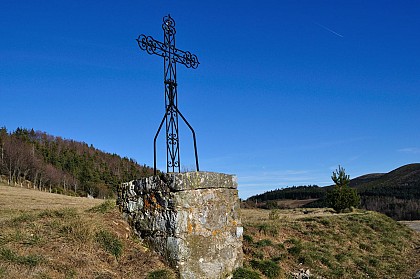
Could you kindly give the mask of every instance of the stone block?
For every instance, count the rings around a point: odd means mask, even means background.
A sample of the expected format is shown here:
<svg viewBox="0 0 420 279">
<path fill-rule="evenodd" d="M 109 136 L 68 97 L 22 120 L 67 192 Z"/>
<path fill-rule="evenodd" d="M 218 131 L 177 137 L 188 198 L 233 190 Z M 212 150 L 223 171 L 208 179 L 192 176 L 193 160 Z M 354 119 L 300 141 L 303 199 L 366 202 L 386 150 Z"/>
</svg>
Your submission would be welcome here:
<svg viewBox="0 0 420 279">
<path fill-rule="evenodd" d="M 236 268 L 242 266 L 243 257 L 242 246 L 242 239 L 243 229 L 241 223 L 239 202 L 236 178 L 231 175 L 208 172 L 189 172 L 164 174 L 123 183 L 119 189 L 117 201 L 123 214 L 132 226 L 136 234 L 164 257 L 170 265 L 179 271 L 180 279 L 211 279 L 228 278 Z"/>
</svg>

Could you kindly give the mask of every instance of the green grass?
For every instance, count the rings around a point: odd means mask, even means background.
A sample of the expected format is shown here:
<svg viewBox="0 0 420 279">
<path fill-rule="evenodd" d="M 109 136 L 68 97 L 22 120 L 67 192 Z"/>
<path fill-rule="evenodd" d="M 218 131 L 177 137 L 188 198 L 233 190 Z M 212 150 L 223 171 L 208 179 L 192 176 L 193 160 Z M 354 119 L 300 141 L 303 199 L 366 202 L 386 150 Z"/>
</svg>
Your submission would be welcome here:
<svg viewBox="0 0 420 279">
<path fill-rule="evenodd" d="M 109 212 L 115 208 L 116 207 L 116 203 L 115 200 L 106 200 L 106 201 L 88 210 L 88 212 L 92 212 L 103 213 L 103 214 Z"/>
<path fill-rule="evenodd" d="M 80 219 L 76 218 L 75 219 L 65 222 L 60 226 L 59 231 L 60 235 L 61 235 L 74 242 L 74 243 L 83 244 L 87 243 L 91 241 L 93 237 L 92 227 L 88 226 L 88 224 L 84 221 Z"/>
<path fill-rule="evenodd" d="M 270 246 L 272 245 L 272 241 L 269 239 L 263 239 L 255 243 L 256 248 L 257 247 L 261 247 Z"/>
<path fill-rule="evenodd" d="M 175 279 L 173 272 L 166 269 L 162 269 L 160 270 L 156 270 L 151 272 L 147 275 L 146 279 Z"/>
<path fill-rule="evenodd" d="M 2 267 L 0 267 L 0 278 L 6 278 L 6 273 L 7 275 L 6 269 Z"/>
<path fill-rule="evenodd" d="M 251 269 L 245 268 L 239 268 L 234 271 L 232 279 L 260 279 L 261 277 L 259 273 Z"/>
<path fill-rule="evenodd" d="M 18 226 L 24 223 L 30 222 L 34 222 L 32 221 L 36 220 L 36 216 L 33 214 L 26 212 L 24 212 L 19 215 L 20 216 L 15 217 L 9 221 L 9 224 L 12 226 Z"/>
<path fill-rule="evenodd" d="M 76 209 L 74 208 L 62 208 L 64 209 L 52 210 L 47 210 L 41 211 L 38 215 L 39 218 L 45 218 L 49 217 L 50 218 L 57 218 L 66 219 L 79 217 Z"/>
<path fill-rule="evenodd" d="M 252 244 L 254 241 L 253 242 L 253 237 L 249 235 L 245 234 L 244 233 L 243 238 L 244 241 Z"/>
<path fill-rule="evenodd" d="M 420 262 L 420 257 L 415 247 L 420 247 L 420 236 L 413 231 L 384 215 L 375 212 L 361 211 L 345 214 L 328 214 L 321 216 L 294 218 L 261 219 L 260 221 L 246 222 L 246 212 L 245 210 L 243 221 L 247 237 L 244 242 L 245 260 L 245 265 L 250 267 L 264 278 L 289 278 L 292 272 L 295 272 L 302 268 L 309 269 L 314 276 L 329 278 L 383 278 L 408 278 L 415 270 L 414 262 Z M 274 230 L 278 234 L 273 234 Z"/>
<path fill-rule="evenodd" d="M 114 256 L 118 259 L 121 255 L 123 251 L 123 245 L 121 241 L 113 234 L 108 231 L 104 230 L 100 230 L 96 235 L 96 240 L 102 247 L 105 250 Z"/>
<path fill-rule="evenodd" d="M 76 272 L 74 269 L 70 268 L 67 270 L 65 270 L 65 279 L 71 279 L 76 278 L 77 273 Z"/>
<path fill-rule="evenodd" d="M 278 264 L 270 260 L 251 260 L 250 263 L 252 267 L 253 268 L 258 270 L 264 275 L 268 278 L 271 279 L 277 278 L 280 274 L 281 269 L 278 265 Z"/>
<path fill-rule="evenodd" d="M 17 229 L 18 230 L 14 230 L 11 234 L 7 235 L 4 236 L 3 241 L 0 241 L 0 243 L 14 242 L 25 245 L 26 246 L 34 246 L 39 244 L 43 242 L 44 240 L 41 236 L 36 234 L 24 232 L 24 231 Z"/>
<path fill-rule="evenodd" d="M 34 267 L 38 265 L 43 261 L 43 257 L 38 255 L 32 255 L 32 254 L 25 256 L 18 255 L 17 253 L 7 248 L 1 248 L 0 251 L 0 259 L 4 260 L 10 263 L 13 263 L 22 265 L 26 265 L 32 267 Z"/>
</svg>

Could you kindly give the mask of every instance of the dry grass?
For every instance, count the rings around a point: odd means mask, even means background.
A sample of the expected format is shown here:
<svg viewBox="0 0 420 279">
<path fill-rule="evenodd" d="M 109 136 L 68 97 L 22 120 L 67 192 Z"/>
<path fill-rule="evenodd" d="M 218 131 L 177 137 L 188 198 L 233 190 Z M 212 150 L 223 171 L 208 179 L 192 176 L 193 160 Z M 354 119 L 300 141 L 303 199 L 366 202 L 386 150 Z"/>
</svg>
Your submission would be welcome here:
<svg viewBox="0 0 420 279">
<path fill-rule="evenodd" d="M 292 209 L 302 207 L 306 206 L 305 205 L 315 201 L 319 199 L 305 199 L 301 200 L 297 199 L 278 199 L 280 200 L 276 200 L 268 201 L 268 203 L 273 202 L 276 204 L 276 208 L 287 209 Z M 260 202 L 257 204 L 258 208 L 266 208 L 267 202 Z"/>
<path fill-rule="evenodd" d="M 324 208 L 296 208 L 292 209 L 276 209 L 272 210 L 254 209 L 242 209 L 243 218 L 247 223 L 251 223 L 261 221 L 266 221 L 270 219 L 297 219 L 309 217 L 330 216 L 334 215 L 334 211 L 332 209 Z"/>
<path fill-rule="evenodd" d="M 114 205 L 115 201 L 107 202 L 83 198 L 69 197 L 16 187 L 0 186 L 0 278 L 128 278 L 145 278 L 153 271 L 167 269 L 160 257 L 150 251 L 133 236 L 129 226 L 121 217 Z"/>
<path fill-rule="evenodd" d="M 0 185 L 0 278 L 166 278 L 158 276 L 165 273 L 168 278 L 174 278 L 172 271 L 166 267 L 161 258 L 146 248 L 133 236 L 129 226 L 122 218 L 112 202 L 63 196 L 14 187 Z M 410 278 L 415 269 L 420 269 L 420 234 L 378 213 L 361 211 L 345 214 L 334 214 L 327 209 L 294 209 L 289 210 L 242 210 L 245 231 L 244 240 L 245 266 L 258 272 L 262 278 L 290 278 L 291 273 L 302 268 L 309 269 L 315 278 L 387 278 Z"/>
<path fill-rule="evenodd" d="M 262 278 L 290 278 L 291 274 L 301 269 L 309 269 L 315 278 L 412 278 L 413 273 L 420 268 L 420 234 L 379 213 L 367 211 L 360 211 L 344 214 L 333 214 L 327 209 L 263 210 L 250 210 L 246 209 L 241 211 L 245 230 L 244 239 L 245 265 L 249 268 L 258 269 L 260 273 L 266 272 L 268 276 Z M 270 270 L 274 270 L 276 265 L 280 274 L 270 277 Z"/>
<path fill-rule="evenodd" d="M 10 210 L 22 210 L 26 211 L 31 210 L 53 209 L 62 208 L 63 206 L 72 208 L 85 209 L 90 208 L 103 202 L 103 200 L 97 199 L 90 199 L 82 197 L 73 197 L 45 192 L 43 192 L 36 190 L 12 186 L 8 186 L 4 184 L 0 184 L 0 208 Z"/>
</svg>

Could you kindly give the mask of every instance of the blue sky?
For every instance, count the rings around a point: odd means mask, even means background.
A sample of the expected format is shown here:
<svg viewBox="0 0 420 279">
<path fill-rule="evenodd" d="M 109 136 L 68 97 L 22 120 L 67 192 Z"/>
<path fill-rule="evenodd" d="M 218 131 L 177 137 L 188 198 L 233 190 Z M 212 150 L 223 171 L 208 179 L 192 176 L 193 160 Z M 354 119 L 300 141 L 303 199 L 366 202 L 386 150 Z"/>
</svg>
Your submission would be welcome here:
<svg viewBox="0 0 420 279">
<path fill-rule="evenodd" d="M 153 165 L 153 138 L 164 112 L 163 60 L 139 50 L 135 40 L 142 33 L 163 41 L 162 17 L 169 13 L 176 21 L 176 47 L 196 53 L 201 64 L 194 70 L 178 65 L 178 107 L 196 131 L 201 170 L 237 174 L 241 198 L 276 188 L 307 184 L 330 185 L 332 171 L 341 164 L 352 177 L 375 172 L 387 172 L 402 165 L 420 161 L 420 112 L 420 1 L 204 1 L 18 1 L 1 0 L 0 6 L 0 125 L 12 130 L 22 127 L 45 131 L 53 135 L 85 142 L 105 151 L 136 159 L 141 164 Z M 181 126 L 181 162 L 184 169 L 194 169 L 194 161 L 191 137 L 186 127 Z M 159 138 L 158 167 L 165 170 L 163 133 Z"/>
</svg>

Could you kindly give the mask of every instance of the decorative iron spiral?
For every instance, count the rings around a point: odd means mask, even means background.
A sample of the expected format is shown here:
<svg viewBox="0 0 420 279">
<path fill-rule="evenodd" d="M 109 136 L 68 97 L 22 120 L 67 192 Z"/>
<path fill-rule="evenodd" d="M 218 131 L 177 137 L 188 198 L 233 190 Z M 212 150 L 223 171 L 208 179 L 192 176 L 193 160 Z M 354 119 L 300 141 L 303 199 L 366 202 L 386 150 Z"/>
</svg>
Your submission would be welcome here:
<svg viewBox="0 0 420 279">
<path fill-rule="evenodd" d="M 162 30 L 163 28 L 164 32 L 172 36 L 173 35 L 175 35 L 176 31 L 175 26 L 175 22 L 173 18 L 169 15 L 168 15 L 164 17 L 163 16 Z"/>
<path fill-rule="evenodd" d="M 174 145 L 178 144 L 178 138 L 176 133 L 169 133 L 167 136 L 168 143 L 172 145 Z"/>
<path fill-rule="evenodd" d="M 197 56 L 194 54 L 192 54 L 188 51 L 184 53 L 183 58 L 185 62 L 186 63 L 184 63 L 187 68 L 191 68 L 195 69 L 197 68 L 199 64 Z"/>
<path fill-rule="evenodd" d="M 179 162 L 177 161 L 172 162 L 171 160 L 170 162 L 169 160 L 168 165 L 169 168 L 174 168 L 172 167 L 177 168 L 179 167 Z"/>
<path fill-rule="evenodd" d="M 145 36 L 144 34 L 140 34 L 137 40 L 140 49 L 145 50 L 150 54 L 156 54 L 157 46 L 156 40 L 152 39 L 154 38 L 150 36 Z"/>
</svg>

